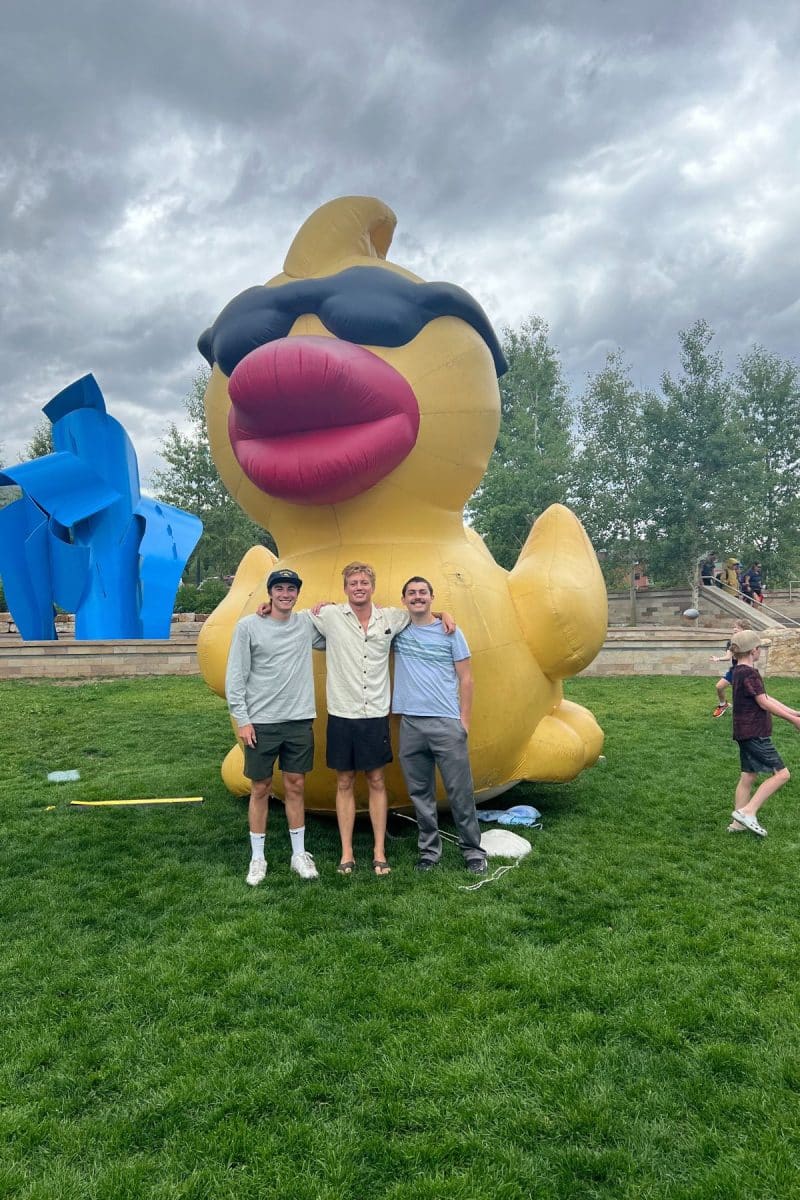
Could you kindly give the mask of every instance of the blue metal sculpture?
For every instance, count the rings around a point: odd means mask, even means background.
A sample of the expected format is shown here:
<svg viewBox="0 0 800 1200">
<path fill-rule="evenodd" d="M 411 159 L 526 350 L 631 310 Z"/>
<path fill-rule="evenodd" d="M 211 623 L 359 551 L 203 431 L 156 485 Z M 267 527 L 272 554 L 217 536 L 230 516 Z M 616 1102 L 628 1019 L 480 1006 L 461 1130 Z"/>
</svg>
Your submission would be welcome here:
<svg viewBox="0 0 800 1200">
<path fill-rule="evenodd" d="M 56 640 L 54 605 L 75 613 L 75 637 L 82 640 L 168 638 L 175 595 L 185 564 L 202 533 L 202 522 L 192 514 L 141 496 L 135 451 L 122 425 L 107 413 L 103 396 L 91 373 L 62 390 L 42 409 L 51 421 L 55 453 L 0 471 L 0 485 L 17 485 L 23 496 L 0 511 L 0 572 L 9 609 L 24 640 Z"/>
</svg>

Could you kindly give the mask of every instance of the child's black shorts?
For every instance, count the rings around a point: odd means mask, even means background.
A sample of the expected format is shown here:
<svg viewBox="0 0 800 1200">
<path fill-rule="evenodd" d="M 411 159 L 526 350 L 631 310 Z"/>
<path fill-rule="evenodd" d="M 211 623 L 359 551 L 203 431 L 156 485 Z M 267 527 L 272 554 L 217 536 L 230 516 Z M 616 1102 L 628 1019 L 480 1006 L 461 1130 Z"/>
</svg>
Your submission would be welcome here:
<svg viewBox="0 0 800 1200">
<path fill-rule="evenodd" d="M 785 769 L 785 765 L 773 744 L 771 739 L 767 737 L 759 737 L 742 740 L 738 742 L 740 753 L 741 770 L 746 773 L 757 774 L 773 774 L 778 771 Z"/>
</svg>

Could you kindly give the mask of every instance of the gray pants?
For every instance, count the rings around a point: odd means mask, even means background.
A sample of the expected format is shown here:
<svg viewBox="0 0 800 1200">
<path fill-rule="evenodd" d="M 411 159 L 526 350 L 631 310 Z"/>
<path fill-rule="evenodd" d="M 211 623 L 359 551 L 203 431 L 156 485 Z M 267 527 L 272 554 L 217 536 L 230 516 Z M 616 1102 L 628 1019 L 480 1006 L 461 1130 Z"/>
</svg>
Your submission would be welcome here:
<svg viewBox="0 0 800 1200">
<path fill-rule="evenodd" d="M 441 858 L 441 847 L 435 795 L 435 767 L 439 768 L 458 835 L 460 847 L 466 861 L 483 861 L 486 856 L 480 845 L 480 830 L 475 808 L 473 781 L 468 757 L 467 736 L 460 720 L 447 717 L 420 717 L 404 715 L 401 719 L 399 757 L 410 798 L 414 805 L 419 829 L 418 844 L 421 859 L 436 862 Z"/>
</svg>

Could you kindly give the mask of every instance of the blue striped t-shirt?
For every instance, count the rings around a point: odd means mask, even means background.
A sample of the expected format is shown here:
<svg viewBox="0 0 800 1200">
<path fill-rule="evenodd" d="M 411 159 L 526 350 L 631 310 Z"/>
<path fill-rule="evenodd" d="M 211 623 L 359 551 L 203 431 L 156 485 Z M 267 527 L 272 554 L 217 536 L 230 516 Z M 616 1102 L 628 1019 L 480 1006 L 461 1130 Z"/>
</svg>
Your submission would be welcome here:
<svg viewBox="0 0 800 1200">
<path fill-rule="evenodd" d="M 445 633 L 441 621 L 437 619 L 429 625 L 409 625 L 396 636 L 393 642 L 394 656 L 394 684 L 392 712 L 412 716 L 451 717 L 458 719 L 460 715 L 458 683 L 454 663 L 470 658 L 470 650 L 464 637 L 458 628 L 452 636 Z"/>
</svg>

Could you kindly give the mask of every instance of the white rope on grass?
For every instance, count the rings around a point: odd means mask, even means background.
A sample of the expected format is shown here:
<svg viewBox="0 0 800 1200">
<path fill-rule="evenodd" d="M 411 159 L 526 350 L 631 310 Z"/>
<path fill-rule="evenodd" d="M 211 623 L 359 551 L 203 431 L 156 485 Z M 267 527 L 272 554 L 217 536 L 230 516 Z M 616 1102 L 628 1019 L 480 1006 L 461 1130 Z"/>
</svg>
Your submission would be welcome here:
<svg viewBox="0 0 800 1200">
<path fill-rule="evenodd" d="M 458 885 L 458 890 L 468 892 L 472 892 L 477 890 L 486 884 L 494 882 L 506 873 L 520 866 L 521 860 L 518 858 L 512 863 L 500 865 L 489 875 L 470 885 Z"/>
<path fill-rule="evenodd" d="M 489 857 L 513 858 L 513 862 L 499 865 L 488 875 L 472 884 L 466 885 L 458 885 L 458 890 L 472 893 L 486 884 L 495 882 L 508 872 L 519 867 L 522 859 L 532 850 L 531 842 L 506 828 L 485 831 L 481 838 L 481 845 Z M 446 831 L 439 830 L 441 837 L 459 845 L 458 837 Z M 416 819 L 406 814 L 394 811 L 393 815 L 406 820 L 418 826 Z M 541 829 L 541 821 L 530 828 Z"/>
</svg>

